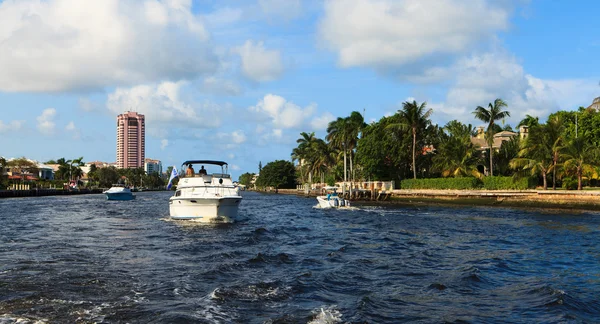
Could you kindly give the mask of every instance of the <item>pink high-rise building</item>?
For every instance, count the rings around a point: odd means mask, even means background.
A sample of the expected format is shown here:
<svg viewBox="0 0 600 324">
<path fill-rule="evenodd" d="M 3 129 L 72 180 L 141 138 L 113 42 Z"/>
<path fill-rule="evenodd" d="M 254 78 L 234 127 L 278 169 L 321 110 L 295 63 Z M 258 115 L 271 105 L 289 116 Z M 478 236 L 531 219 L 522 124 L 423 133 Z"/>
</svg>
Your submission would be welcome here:
<svg viewBox="0 0 600 324">
<path fill-rule="evenodd" d="M 127 112 L 117 116 L 117 168 L 133 168 L 144 167 L 145 155 L 145 116 L 137 113 L 138 112 Z"/>
</svg>

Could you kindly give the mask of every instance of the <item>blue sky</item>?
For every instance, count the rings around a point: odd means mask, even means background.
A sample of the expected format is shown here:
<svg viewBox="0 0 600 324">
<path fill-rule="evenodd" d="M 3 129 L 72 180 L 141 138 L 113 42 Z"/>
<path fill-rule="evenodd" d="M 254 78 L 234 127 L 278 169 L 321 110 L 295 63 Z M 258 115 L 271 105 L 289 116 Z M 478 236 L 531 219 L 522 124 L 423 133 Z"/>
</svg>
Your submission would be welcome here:
<svg viewBox="0 0 600 324">
<path fill-rule="evenodd" d="M 508 103 L 511 116 L 506 122 L 515 125 L 526 113 L 544 119 L 555 110 L 571 110 L 591 104 L 594 97 L 600 96 L 600 28 L 593 14 L 600 11 L 599 1 L 451 0 L 351 0 L 329 1 L 273 0 L 239 1 L 139 0 L 76 1 L 66 0 L 0 0 L 0 156 L 10 157 L 24 156 L 42 161 L 63 157 L 112 162 L 116 161 L 116 115 L 130 109 L 146 115 L 147 132 L 146 147 L 147 157 L 163 160 L 163 165 L 180 165 L 185 159 L 221 159 L 229 162 L 235 178 L 244 172 L 257 172 L 259 160 L 264 164 L 277 159 L 288 159 L 300 132 L 312 132 L 323 138 L 327 122 L 355 111 L 364 112 L 367 122 L 395 113 L 405 100 L 426 101 L 433 110 L 432 121 L 442 125 L 453 119 L 479 125 L 470 112 L 500 96 Z"/>
</svg>

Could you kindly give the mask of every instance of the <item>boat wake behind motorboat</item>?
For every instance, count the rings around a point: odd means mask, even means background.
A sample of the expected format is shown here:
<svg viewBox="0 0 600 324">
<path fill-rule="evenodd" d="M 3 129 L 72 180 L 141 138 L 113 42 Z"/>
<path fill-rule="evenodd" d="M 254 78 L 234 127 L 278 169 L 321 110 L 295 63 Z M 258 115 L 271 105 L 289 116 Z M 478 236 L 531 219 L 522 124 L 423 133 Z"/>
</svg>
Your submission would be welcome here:
<svg viewBox="0 0 600 324">
<path fill-rule="evenodd" d="M 231 223 L 238 220 L 238 210 L 242 197 L 239 193 L 239 188 L 235 186 L 227 169 L 227 163 L 222 161 L 204 160 L 192 160 L 183 162 L 183 169 L 175 192 L 169 201 L 171 219 L 186 220 L 193 220 L 198 222 L 215 223 Z M 208 173 L 204 168 L 205 165 L 215 165 L 221 167 L 221 173 Z M 197 173 L 194 168 L 199 169 Z"/>
<path fill-rule="evenodd" d="M 350 202 L 342 197 L 338 196 L 337 190 L 340 188 L 334 187 L 325 187 L 327 194 L 322 196 L 317 196 L 318 206 L 320 208 L 326 209 L 331 208 L 335 208 L 350 207 Z"/>
</svg>

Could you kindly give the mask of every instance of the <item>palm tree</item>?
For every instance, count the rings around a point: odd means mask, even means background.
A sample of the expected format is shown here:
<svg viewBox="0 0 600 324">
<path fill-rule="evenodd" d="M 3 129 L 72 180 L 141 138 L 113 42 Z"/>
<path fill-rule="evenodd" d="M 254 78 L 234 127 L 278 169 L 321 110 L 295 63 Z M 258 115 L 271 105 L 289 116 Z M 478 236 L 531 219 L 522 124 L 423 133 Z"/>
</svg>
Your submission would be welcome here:
<svg viewBox="0 0 600 324">
<path fill-rule="evenodd" d="M 301 176 L 303 181 L 306 175 L 308 175 L 308 181 L 312 183 L 312 172 L 310 172 L 311 156 L 311 147 L 316 139 L 314 132 L 310 133 L 302 132 L 300 133 L 301 137 L 297 140 L 298 146 L 293 149 L 291 156 L 293 161 L 299 160 L 301 167 Z"/>
<path fill-rule="evenodd" d="M 565 169 L 574 171 L 578 180 L 578 190 L 582 190 L 582 179 L 584 170 L 592 168 L 591 162 L 596 158 L 597 149 L 592 147 L 589 144 L 586 134 L 573 138 L 569 141 L 566 144 L 562 149 L 561 157 L 564 161 L 564 165 Z"/>
<path fill-rule="evenodd" d="M 490 171 L 489 175 L 493 177 L 493 141 L 494 129 L 495 121 L 510 117 L 510 113 L 501 109 L 508 106 L 502 99 L 498 98 L 493 103 L 489 103 L 488 109 L 483 108 L 485 107 L 478 106 L 473 113 L 476 118 L 484 122 L 488 123 L 488 127 L 486 137 L 490 150 Z"/>
<path fill-rule="evenodd" d="M 353 111 L 349 117 L 347 117 L 348 128 L 349 136 L 348 149 L 350 152 L 350 167 L 351 181 L 354 182 L 354 169 L 353 171 L 354 150 L 356 147 L 358 142 L 359 136 L 362 132 L 363 128 L 366 127 L 366 123 L 364 121 L 364 117 L 358 111 Z"/>
<path fill-rule="evenodd" d="M 440 139 L 436 154 L 433 158 L 434 168 L 440 170 L 443 177 L 454 176 L 452 177 L 473 176 L 481 179 L 482 175 L 477 169 L 477 164 L 480 160 L 480 155 L 479 151 L 471 141 L 471 137 L 474 132 L 474 128 L 471 124 L 465 125 L 455 120 L 449 122 L 443 127 L 443 131 L 440 135 Z"/>
<path fill-rule="evenodd" d="M 344 169 L 344 173 L 343 180 L 345 185 L 347 179 L 347 156 L 348 142 L 350 130 L 346 119 L 339 117 L 334 121 L 330 122 L 327 128 L 327 134 L 326 139 L 333 148 L 340 149 L 343 153 Z"/>
<path fill-rule="evenodd" d="M 412 167 L 414 180 L 416 177 L 417 171 L 416 168 L 416 154 L 417 136 L 419 132 L 427 127 L 430 123 L 429 117 L 432 115 L 432 109 L 426 109 L 426 101 L 419 105 L 414 99 L 413 102 L 404 102 L 402 109 L 397 112 L 401 120 L 399 123 L 388 125 L 389 129 L 397 129 L 403 131 L 410 131 L 412 135 Z"/>
<path fill-rule="evenodd" d="M 539 125 L 539 117 L 534 117 L 528 114 L 527 114 L 524 119 L 522 119 L 519 123 L 517 127 L 524 126 L 531 128 Z"/>
<path fill-rule="evenodd" d="M 551 144 L 544 125 L 539 125 L 537 126 L 533 126 L 528 136 L 525 140 L 517 158 L 512 159 L 509 164 L 514 169 L 518 169 L 514 177 L 520 177 L 526 174 L 532 176 L 541 175 L 543 180 L 543 189 L 547 190 L 547 176 L 552 169 L 553 165 L 552 157 Z"/>
<path fill-rule="evenodd" d="M 74 175 L 76 179 L 82 176 L 82 171 L 80 167 L 86 165 L 83 161 L 83 157 L 79 157 L 79 158 L 67 161 L 68 162 L 70 162 L 70 179 L 71 181 Z M 74 169 L 73 165 L 74 166 L 76 167 Z"/>
<path fill-rule="evenodd" d="M 553 175 L 553 190 L 557 189 L 556 188 L 556 172 L 559 166 L 561 146 L 563 145 L 563 140 L 562 136 L 564 128 L 563 122 L 558 116 L 553 117 L 555 118 L 549 119 L 545 128 L 545 132 L 548 138 L 548 142 L 551 146 L 551 151 L 553 163 L 552 169 Z"/>
</svg>

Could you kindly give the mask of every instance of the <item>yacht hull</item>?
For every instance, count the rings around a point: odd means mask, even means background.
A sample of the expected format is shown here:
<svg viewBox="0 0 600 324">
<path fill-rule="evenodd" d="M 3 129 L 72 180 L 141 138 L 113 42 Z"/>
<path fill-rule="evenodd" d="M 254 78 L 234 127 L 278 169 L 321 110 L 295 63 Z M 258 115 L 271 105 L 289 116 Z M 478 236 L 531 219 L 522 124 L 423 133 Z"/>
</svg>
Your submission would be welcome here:
<svg viewBox="0 0 600 324">
<path fill-rule="evenodd" d="M 334 198 L 329 198 L 329 199 L 325 196 L 317 196 L 317 200 L 320 208 L 326 209 L 331 208 L 349 207 L 350 205 L 349 201 L 336 197 Z"/>
<path fill-rule="evenodd" d="M 206 198 L 195 197 L 191 198 L 172 197 L 170 200 L 170 215 L 172 219 L 188 220 L 192 220 L 200 222 L 213 223 L 231 223 L 237 221 L 239 205 L 242 199 L 239 195 L 234 197 Z"/>
<path fill-rule="evenodd" d="M 107 200 L 114 200 L 121 201 L 132 200 L 136 197 L 130 193 L 105 193 Z"/>
</svg>

